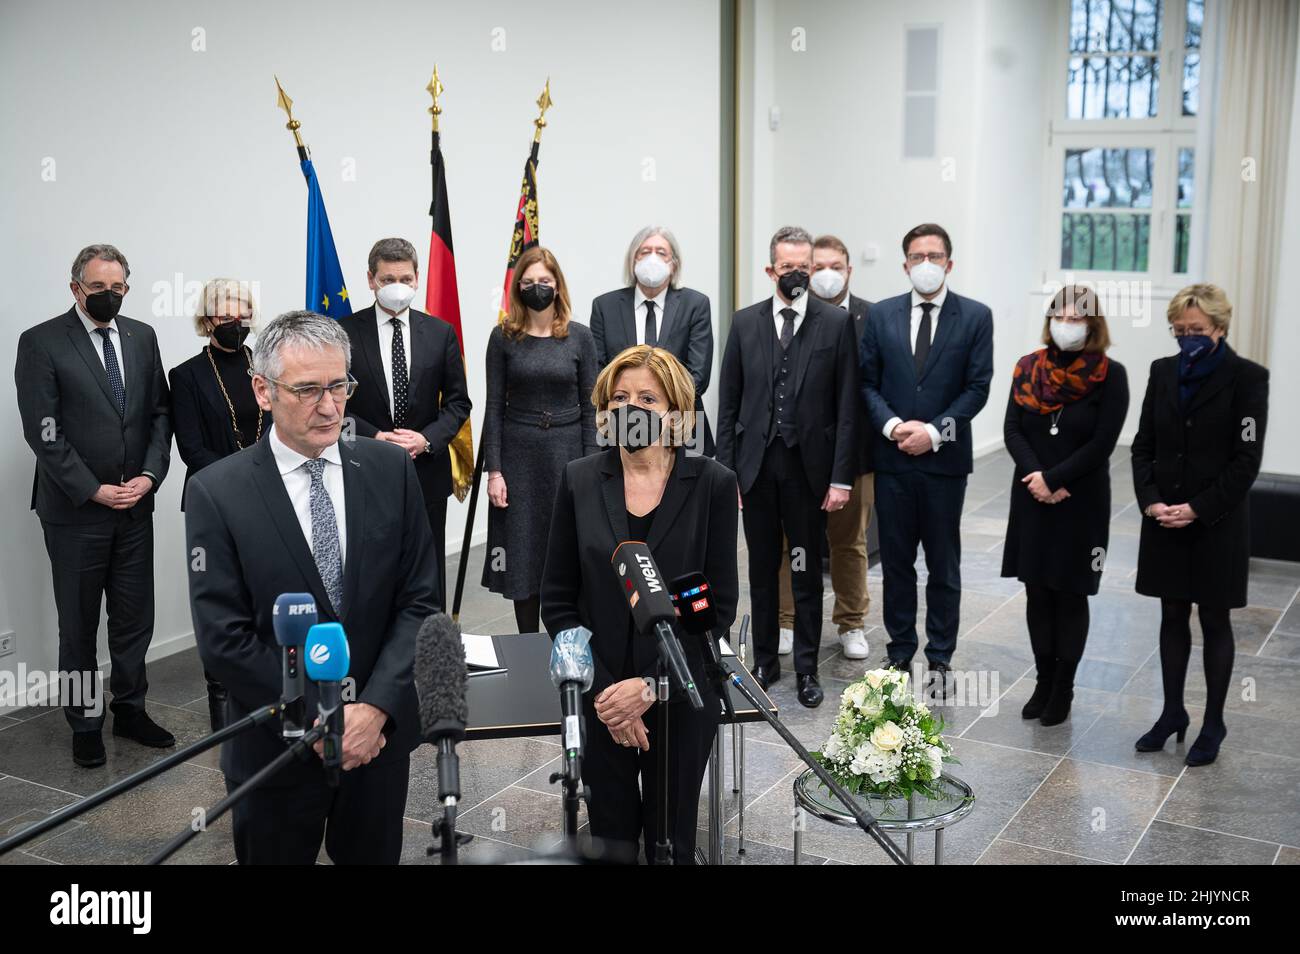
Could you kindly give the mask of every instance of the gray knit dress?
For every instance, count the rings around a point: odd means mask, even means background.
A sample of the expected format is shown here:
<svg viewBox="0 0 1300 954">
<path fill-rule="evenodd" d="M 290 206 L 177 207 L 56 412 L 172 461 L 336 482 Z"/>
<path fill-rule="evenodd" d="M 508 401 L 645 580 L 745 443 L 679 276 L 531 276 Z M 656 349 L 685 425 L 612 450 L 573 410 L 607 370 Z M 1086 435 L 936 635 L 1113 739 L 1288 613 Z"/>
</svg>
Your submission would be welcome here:
<svg viewBox="0 0 1300 954">
<path fill-rule="evenodd" d="M 594 408 L 590 401 L 598 369 L 593 338 L 587 326 L 570 321 L 566 338 L 523 337 L 513 341 L 498 327 L 490 334 L 486 363 L 487 396 L 484 429 L 485 474 L 499 470 L 505 479 L 508 506 L 503 509 L 489 505 L 487 553 L 482 578 L 483 586 L 514 601 L 538 596 L 547 547 L 551 517 L 562 469 L 570 461 L 598 451 Z"/>
</svg>

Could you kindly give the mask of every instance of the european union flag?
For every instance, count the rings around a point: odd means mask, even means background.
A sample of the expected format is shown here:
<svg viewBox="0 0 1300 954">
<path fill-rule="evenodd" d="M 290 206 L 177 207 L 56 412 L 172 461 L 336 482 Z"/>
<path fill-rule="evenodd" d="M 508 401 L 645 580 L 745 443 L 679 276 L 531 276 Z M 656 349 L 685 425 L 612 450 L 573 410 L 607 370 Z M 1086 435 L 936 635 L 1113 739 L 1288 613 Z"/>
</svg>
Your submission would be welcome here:
<svg viewBox="0 0 1300 954">
<path fill-rule="evenodd" d="M 309 310 L 334 318 L 351 314 L 349 295 L 345 285 L 320 186 L 311 159 L 304 159 L 300 162 L 308 187 L 306 297 L 305 307 Z"/>
</svg>

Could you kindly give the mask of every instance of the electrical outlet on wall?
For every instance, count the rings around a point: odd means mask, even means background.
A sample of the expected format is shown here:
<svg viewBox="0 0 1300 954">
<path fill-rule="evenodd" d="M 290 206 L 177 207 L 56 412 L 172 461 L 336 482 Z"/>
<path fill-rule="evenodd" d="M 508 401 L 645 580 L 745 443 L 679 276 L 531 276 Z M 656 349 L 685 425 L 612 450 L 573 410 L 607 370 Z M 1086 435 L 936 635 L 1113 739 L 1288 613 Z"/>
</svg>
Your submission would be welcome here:
<svg viewBox="0 0 1300 954">
<path fill-rule="evenodd" d="M 0 657 L 6 656 L 15 652 L 16 646 L 16 635 L 11 631 L 6 633 L 0 633 Z"/>
</svg>

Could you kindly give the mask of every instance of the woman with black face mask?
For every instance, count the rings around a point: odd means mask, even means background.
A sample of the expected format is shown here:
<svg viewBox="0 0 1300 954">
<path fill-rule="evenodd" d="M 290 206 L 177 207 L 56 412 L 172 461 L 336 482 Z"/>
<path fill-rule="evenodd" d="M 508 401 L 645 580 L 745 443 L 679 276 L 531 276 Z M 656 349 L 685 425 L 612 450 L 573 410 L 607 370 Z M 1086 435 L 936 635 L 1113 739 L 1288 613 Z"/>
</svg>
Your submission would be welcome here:
<svg viewBox="0 0 1300 954">
<path fill-rule="evenodd" d="M 486 364 L 487 394 L 483 443 L 489 503 L 487 554 L 481 584 L 513 601 L 518 632 L 539 632 L 539 592 L 552 512 L 562 470 L 569 461 L 597 451 L 595 412 L 590 400 L 598 369 L 593 337 L 586 326 L 570 321 L 570 303 L 563 274 L 552 252 L 536 246 L 521 255 L 513 271 L 505 317 L 489 337 Z"/>
<path fill-rule="evenodd" d="M 1248 494 L 1261 466 L 1268 404 L 1268 369 L 1237 355 L 1225 341 L 1233 308 L 1221 288 L 1208 284 L 1196 284 L 1177 292 L 1167 308 L 1167 318 L 1180 354 L 1153 361 L 1131 456 L 1137 503 L 1143 515 L 1136 583 L 1136 592 L 1161 599 L 1159 642 L 1164 705 L 1156 724 L 1135 743 L 1139 752 L 1161 751 L 1171 734 L 1181 743 L 1191 720 L 1184 706 L 1184 686 L 1192 648 L 1189 622 L 1192 604 L 1196 603 L 1202 632 L 1206 696 L 1201 730 L 1185 755 L 1187 766 L 1212 764 L 1227 733 L 1223 712 L 1230 684 L 1235 650 L 1229 610 L 1247 605 L 1250 551 Z"/>
<path fill-rule="evenodd" d="M 201 291 L 194 320 L 195 332 L 209 340 L 200 353 L 173 369 L 169 375 L 172 403 L 172 423 L 180 456 L 186 467 L 186 485 L 193 474 L 219 459 L 255 444 L 271 427 L 271 414 L 258 408 L 248 370 L 252 356 L 246 342 L 256 315 L 256 304 L 248 283 L 231 279 L 210 280 Z M 205 672 L 207 677 L 210 718 L 214 732 L 224 723 L 226 689 Z"/>
</svg>

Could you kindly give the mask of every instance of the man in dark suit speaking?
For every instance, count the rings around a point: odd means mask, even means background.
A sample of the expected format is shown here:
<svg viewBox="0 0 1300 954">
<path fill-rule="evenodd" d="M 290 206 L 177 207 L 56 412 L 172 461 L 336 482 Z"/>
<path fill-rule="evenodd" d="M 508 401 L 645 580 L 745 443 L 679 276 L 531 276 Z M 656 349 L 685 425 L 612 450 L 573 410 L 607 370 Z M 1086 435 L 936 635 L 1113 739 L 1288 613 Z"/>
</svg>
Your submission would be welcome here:
<svg viewBox="0 0 1300 954">
<path fill-rule="evenodd" d="M 907 669 L 918 646 L 915 558 L 918 542 L 924 547 L 927 570 L 926 656 L 931 670 L 942 675 L 948 670 L 958 635 L 960 604 L 960 527 L 967 477 L 972 469 L 971 420 L 987 402 L 992 372 L 993 320 L 988 306 L 950 291 L 945 280 L 952 267 L 952 245 L 948 233 L 936 224 L 921 224 L 903 237 L 904 269 L 913 284 L 913 291 L 875 304 L 860 343 L 862 393 L 874 430 L 875 495 L 879 523 L 884 596 L 883 617 L 889 639 L 885 664 Z"/>
<path fill-rule="evenodd" d="M 315 863 L 322 840 L 334 863 L 396 863 L 400 855 L 410 753 L 420 739 L 413 677 L 414 646 L 418 628 L 433 611 L 433 545 L 415 469 L 402 447 L 366 438 L 340 440 L 345 403 L 356 384 L 349 374 L 349 337 L 333 320 L 308 312 L 292 312 L 276 318 L 259 335 L 253 358 L 254 387 L 260 406 L 271 412 L 275 423 L 265 439 L 202 470 L 187 487 L 186 521 L 191 607 L 200 656 L 207 670 L 229 689 L 230 722 L 281 697 L 281 657 L 272 626 L 273 603 L 282 593 L 311 592 L 321 620 L 343 624 L 351 650 L 351 691 L 345 691 L 342 773 L 338 788 L 329 788 L 321 763 L 295 761 L 233 809 L 235 850 L 240 863 Z M 278 731 L 262 727 L 226 742 L 221 763 L 230 791 L 284 751 Z M 307 683 L 307 712 L 316 712 L 316 691 Z"/>
</svg>

